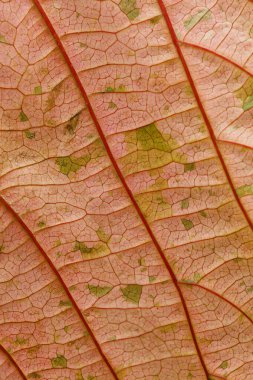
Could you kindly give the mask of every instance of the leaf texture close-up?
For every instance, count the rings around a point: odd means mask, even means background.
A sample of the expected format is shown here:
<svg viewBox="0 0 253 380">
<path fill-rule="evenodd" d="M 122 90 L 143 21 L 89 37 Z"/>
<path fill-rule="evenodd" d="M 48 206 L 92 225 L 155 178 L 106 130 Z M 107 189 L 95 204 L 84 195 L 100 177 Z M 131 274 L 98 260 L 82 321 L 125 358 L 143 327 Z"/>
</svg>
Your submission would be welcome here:
<svg viewBox="0 0 253 380">
<path fill-rule="evenodd" d="M 253 380 L 253 1 L 246 0 L 0 0 L 0 170 L 0 380 Z"/>
</svg>

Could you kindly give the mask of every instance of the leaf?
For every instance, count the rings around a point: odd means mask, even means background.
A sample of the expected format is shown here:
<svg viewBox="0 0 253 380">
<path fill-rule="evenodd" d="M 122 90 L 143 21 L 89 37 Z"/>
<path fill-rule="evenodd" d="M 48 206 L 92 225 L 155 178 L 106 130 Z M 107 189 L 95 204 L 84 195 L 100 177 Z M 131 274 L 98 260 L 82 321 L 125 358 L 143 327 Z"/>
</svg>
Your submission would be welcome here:
<svg viewBox="0 0 253 380">
<path fill-rule="evenodd" d="M 115 380 L 221 380 L 251 380 L 253 375 L 253 306 L 252 302 L 253 288 L 253 171 L 253 101 L 253 1 L 206 1 L 120 0 L 116 1 L 46 0 L 0 2 L 1 82 L 1 145 L 0 322 L 0 378 L 7 380 L 34 379 Z"/>
</svg>

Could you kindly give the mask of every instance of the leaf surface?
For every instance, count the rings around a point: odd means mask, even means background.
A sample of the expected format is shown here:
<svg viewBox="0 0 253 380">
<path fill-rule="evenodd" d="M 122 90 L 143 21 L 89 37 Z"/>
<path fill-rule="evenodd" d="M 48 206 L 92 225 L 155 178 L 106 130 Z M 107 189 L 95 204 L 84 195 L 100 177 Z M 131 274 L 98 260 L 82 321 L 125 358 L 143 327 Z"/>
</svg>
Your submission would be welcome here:
<svg viewBox="0 0 253 380">
<path fill-rule="evenodd" d="M 0 3 L 1 85 L 1 165 L 0 342 L 0 379 L 147 380 L 251 380 L 253 376 L 252 312 L 253 276 L 253 175 L 252 171 L 253 59 L 253 3 L 247 0 L 225 1 L 117 0 L 94 1 L 64 0 L 12 0 Z"/>
</svg>

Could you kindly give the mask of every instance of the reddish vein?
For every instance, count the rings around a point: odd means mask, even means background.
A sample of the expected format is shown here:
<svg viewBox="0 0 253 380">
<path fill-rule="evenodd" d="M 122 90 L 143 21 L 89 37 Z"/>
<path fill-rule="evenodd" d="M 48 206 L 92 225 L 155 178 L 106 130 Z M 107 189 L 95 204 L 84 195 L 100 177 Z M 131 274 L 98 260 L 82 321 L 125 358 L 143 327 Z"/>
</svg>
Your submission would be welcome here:
<svg viewBox="0 0 253 380">
<path fill-rule="evenodd" d="M 232 65 L 235 66 L 242 71 L 251 76 L 252 76 L 252 73 L 245 68 L 241 66 L 235 62 L 224 56 L 216 52 L 202 46 L 191 43 L 186 41 L 179 40 L 177 41 L 184 45 L 199 49 L 218 57 Z"/>
<path fill-rule="evenodd" d="M 32 232 L 17 213 L 15 212 L 5 199 L 0 195 L 0 199 L 3 203 L 9 212 L 17 219 L 20 224 L 30 237 L 43 256 L 50 266 L 56 277 L 58 279 L 69 298 L 71 302 L 79 317 L 89 333 L 93 340 L 95 345 L 99 352 L 102 358 L 108 367 L 114 379 L 119 380 L 111 365 L 107 358 L 103 352 L 93 332 L 89 326 L 83 315 L 76 302 L 65 283 L 63 279 L 51 260 L 46 253 Z"/>
<path fill-rule="evenodd" d="M 166 257 L 162 249 L 140 209 L 130 189 L 127 184 L 123 175 L 111 151 L 108 143 L 94 111 L 85 90 L 79 77 L 77 72 L 72 64 L 70 59 L 60 39 L 46 13 L 41 5 L 38 0 L 33 0 L 35 5 L 36 5 L 53 36 L 72 74 L 75 79 L 79 89 L 84 99 L 88 109 L 92 118 L 109 157 L 114 168 L 117 174 L 140 218 L 162 259 L 171 277 L 178 292 L 185 314 L 190 330 L 196 351 L 201 363 L 207 379 L 208 379 L 208 371 L 205 364 L 198 346 L 196 337 L 188 309 L 181 290 L 176 277 L 166 258 Z"/>
<path fill-rule="evenodd" d="M 202 104 L 201 100 L 195 85 L 189 69 L 183 54 L 181 50 L 179 41 L 178 40 L 172 24 L 165 6 L 162 0 L 157 0 L 161 9 L 162 13 L 164 17 L 171 35 L 172 40 L 174 44 L 183 66 L 189 82 L 200 110 L 207 127 L 215 149 L 218 156 L 228 182 L 235 198 L 247 222 L 253 231 L 253 223 L 247 213 L 239 198 L 225 163 L 220 150 L 213 130 L 211 124 Z"/>
<path fill-rule="evenodd" d="M 4 353 L 6 356 L 16 369 L 24 380 L 27 380 L 27 378 L 23 372 L 14 359 L 6 349 L 0 344 L 0 348 Z"/>
<path fill-rule="evenodd" d="M 221 299 L 226 303 L 230 304 L 232 307 L 236 309 L 242 314 L 252 323 L 253 323 L 253 320 L 241 309 L 235 304 L 231 301 L 227 299 L 227 298 L 216 292 L 211 289 L 207 288 L 206 287 L 196 283 L 188 283 L 183 281 L 179 281 L 180 284 L 183 285 L 188 286 L 192 286 L 200 288 L 208 292 Z"/>
</svg>

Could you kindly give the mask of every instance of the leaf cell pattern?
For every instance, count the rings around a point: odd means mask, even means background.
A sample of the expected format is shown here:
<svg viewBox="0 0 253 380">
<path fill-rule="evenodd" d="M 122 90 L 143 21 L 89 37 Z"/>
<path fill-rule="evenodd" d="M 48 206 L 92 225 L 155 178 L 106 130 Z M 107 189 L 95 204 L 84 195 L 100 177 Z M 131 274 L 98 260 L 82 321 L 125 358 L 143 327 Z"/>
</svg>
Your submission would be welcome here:
<svg viewBox="0 0 253 380">
<path fill-rule="evenodd" d="M 248 0 L 92 0 L 11 0 L 0 2 L 1 179 L 0 300 L 0 380 L 34 379 L 109 380 L 252 380 L 253 376 L 253 254 L 253 154 L 253 2 Z"/>
</svg>

